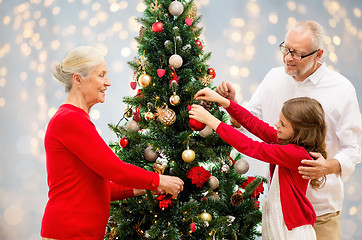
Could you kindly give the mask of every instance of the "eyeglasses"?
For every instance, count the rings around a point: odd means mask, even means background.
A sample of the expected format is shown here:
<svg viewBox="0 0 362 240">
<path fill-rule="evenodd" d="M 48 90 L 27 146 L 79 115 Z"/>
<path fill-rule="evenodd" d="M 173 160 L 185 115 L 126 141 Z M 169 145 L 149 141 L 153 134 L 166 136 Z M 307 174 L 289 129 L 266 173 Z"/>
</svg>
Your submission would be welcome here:
<svg viewBox="0 0 362 240">
<path fill-rule="evenodd" d="M 290 53 L 293 59 L 300 61 L 301 60 L 306 57 L 313 55 L 315 53 L 321 49 L 318 49 L 308 54 L 304 55 L 301 54 L 297 52 L 293 51 L 291 51 L 288 47 L 287 49 L 284 45 L 284 40 L 279 46 L 280 51 L 285 55 L 289 55 L 287 54 Z"/>
</svg>

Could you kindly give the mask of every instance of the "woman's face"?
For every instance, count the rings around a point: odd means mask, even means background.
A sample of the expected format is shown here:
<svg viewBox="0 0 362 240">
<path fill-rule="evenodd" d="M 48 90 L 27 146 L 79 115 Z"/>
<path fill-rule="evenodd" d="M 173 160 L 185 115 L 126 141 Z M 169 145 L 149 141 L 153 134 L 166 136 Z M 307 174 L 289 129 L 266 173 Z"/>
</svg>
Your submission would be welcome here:
<svg viewBox="0 0 362 240">
<path fill-rule="evenodd" d="M 282 113 L 283 112 L 280 112 L 280 116 L 279 120 L 275 125 L 277 128 L 277 134 L 278 138 L 286 140 L 292 138 L 294 133 L 294 131 L 292 127 L 292 124 L 286 119 Z"/>
<path fill-rule="evenodd" d="M 108 71 L 107 66 L 105 62 L 102 62 L 102 63 L 94 67 L 83 80 L 83 82 L 81 90 L 84 96 L 85 101 L 88 105 L 92 106 L 97 103 L 103 103 L 105 100 L 105 92 L 107 89 L 107 87 L 111 86 L 111 84 L 108 79 L 107 74 Z"/>
</svg>

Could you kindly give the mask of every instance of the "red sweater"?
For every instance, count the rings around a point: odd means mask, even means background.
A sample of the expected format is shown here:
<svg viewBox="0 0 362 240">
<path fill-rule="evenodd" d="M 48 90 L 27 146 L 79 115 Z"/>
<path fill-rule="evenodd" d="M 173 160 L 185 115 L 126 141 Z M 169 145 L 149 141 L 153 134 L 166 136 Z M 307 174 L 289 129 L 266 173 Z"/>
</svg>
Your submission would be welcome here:
<svg viewBox="0 0 362 240">
<path fill-rule="evenodd" d="M 293 144 L 283 145 L 278 145 L 277 131 L 268 124 L 257 118 L 244 108 L 230 100 L 230 106 L 226 109 L 231 116 L 241 124 L 250 132 L 265 142 L 254 141 L 246 136 L 241 132 L 226 124 L 222 123 L 217 127 L 216 131 L 220 136 L 223 139 L 237 150 L 249 156 L 271 164 L 279 165 L 279 173 L 280 195 L 282 210 L 286 227 L 290 230 L 296 227 L 309 224 L 314 225 L 316 219 L 316 215 L 312 206 L 306 196 L 306 190 L 310 180 L 303 179 L 297 168 L 301 165 L 301 160 L 311 158 L 307 151 L 302 147 Z"/>
<path fill-rule="evenodd" d="M 49 122 L 45 137 L 45 147 L 49 190 L 47 203 L 42 221 L 41 232 L 42 237 L 65 240 L 98 240 L 103 239 L 109 215 L 111 200 L 118 200 L 133 196 L 133 188 L 142 189 L 156 190 L 159 184 L 159 175 L 154 173 L 124 162 L 119 159 L 99 135 L 94 125 L 86 112 L 79 108 L 69 104 L 63 104 Z"/>
</svg>

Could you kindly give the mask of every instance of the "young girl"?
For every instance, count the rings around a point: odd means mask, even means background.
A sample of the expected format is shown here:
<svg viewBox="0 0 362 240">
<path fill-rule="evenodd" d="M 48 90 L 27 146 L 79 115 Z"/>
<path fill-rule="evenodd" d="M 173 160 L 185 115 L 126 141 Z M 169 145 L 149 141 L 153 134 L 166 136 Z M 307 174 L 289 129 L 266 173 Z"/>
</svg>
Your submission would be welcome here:
<svg viewBox="0 0 362 240">
<path fill-rule="evenodd" d="M 309 181 L 305 179 L 297 172 L 302 159 L 312 159 L 308 152 L 319 152 L 326 157 L 325 140 L 326 128 L 323 109 L 319 102 L 308 97 L 294 98 L 284 103 L 281 111 L 279 120 L 276 124 L 276 130 L 256 117 L 239 105 L 221 96 L 210 89 L 206 88 L 196 93 L 195 98 L 197 99 L 217 102 L 225 108 L 232 117 L 251 133 L 265 142 L 254 141 L 239 131 L 217 119 L 201 106 L 193 104 L 189 113 L 190 117 L 206 124 L 213 128 L 223 139 L 240 152 L 252 157 L 276 166 L 271 173 L 272 178 L 269 192 L 263 208 L 262 219 L 262 233 L 263 239 L 277 240 L 288 239 L 293 240 L 306 239 L 310 240 L 317 239 L 313 227 L 316 217 L 313 207 L 306 197 L 306 191 Z M 323 181 L 311 180 L 312 188 L 322 187 Z"/>
</svg>

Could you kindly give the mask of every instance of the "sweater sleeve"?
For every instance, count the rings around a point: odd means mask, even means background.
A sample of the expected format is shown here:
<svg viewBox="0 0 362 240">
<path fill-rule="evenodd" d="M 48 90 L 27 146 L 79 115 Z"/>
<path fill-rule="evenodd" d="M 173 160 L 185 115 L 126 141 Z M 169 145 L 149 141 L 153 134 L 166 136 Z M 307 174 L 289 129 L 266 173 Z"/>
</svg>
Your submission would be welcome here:
<svg viewBox="0 0 362 240">
<path fill-rule="evenodd" d="M 134 192 L 133 188 L 129 188 L 116 184 L 112 182 L 110 182 L 111 196 L 111 201 L 122 200 L 128 198 L 134 197 Z"/>
<path fill-rule="evenodd" d="M 255 141 L 248 137 L 244 134 L 230 126 L 222 122 L 221 122 L 216 129 L 216 133 L 218 133 L 221 138 L 240 152 L 249 156 L 260 160 L 269 163 L 274 164 L 288 168 L 297 172 L 297 168 L 301 165 L 300 161 L 307 158 L 311 159 L 305 149 L 298 146 L 292 144 L 284 145 L 273 144 L 269 144 L 262 142 Z"/>
<path fill-rule="evenodd" d="M 58 125 L 58 131 L 54 133 L 59 137 L 59 141 L 90 168 L 104 178 L 124 187 L 141 189 L 156 190 L 159 184 L 159 175 L 154 172 L 147 171 L 131 164 L 126 163 L 119 159 L 104 141 L 98 133 L 94 125 L 91 121 L 86 113 L 82 114 L 72 112 L 63 116 Z"/>
<path fill-rule="evenodd" d="M 276 130 L 267 123 L 263 121 L 256 117 L 243 107 L 234 102 L 230 101 L 230 105 L 226 110 L 230 115 L 248 131 L 262 140 L 267 143 L 278 143 L 277 132 Z"/>
</svg>

